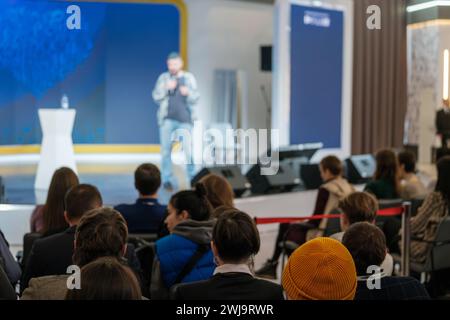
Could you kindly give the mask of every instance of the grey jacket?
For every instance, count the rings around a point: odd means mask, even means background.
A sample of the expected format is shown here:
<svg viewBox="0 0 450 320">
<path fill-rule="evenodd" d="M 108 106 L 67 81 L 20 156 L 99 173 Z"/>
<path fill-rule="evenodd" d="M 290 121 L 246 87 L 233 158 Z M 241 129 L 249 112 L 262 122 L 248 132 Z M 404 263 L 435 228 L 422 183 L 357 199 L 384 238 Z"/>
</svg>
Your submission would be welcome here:
<svg viewBox="0 0 450 320">
<path fill-rule="evenodd" d="M 54 275 L 50 276 L 46 276 L 34 278 L 30 280 L 28 288 L 24 291 L 21 297 L 21 300 L 65 300 L 66 295 L 68 290 L 67 287 L 67 281 L 70 275 Z M 147 300 L 147 299 L 143 297 L 143 300 Z"/>
<path fill-rule="evenodd" d="M 158 114 L 158 123 L 161 127 L 164 119 L 168 114 L 169 98 L 168 90 L 166 88 L 166 83 L 170 80 L 171 76 L 169 72 L 164 72 L 166 73 L 161 74 L 158 79 L 152 94 L 154 101 L 159 105 Z M 196 79 L 191 73 L 187 72 L 183 72 L 182 76 L 185 78 L 185 84 L 189 90 L 189 94 L 187 97 L 187 101 L 191 116 L 194 121 L 196 118 L 196 105 L 200 97 L 199 94 Z"/>
<path fill-rule="evenodd" d="M 214 218 L 213 220 L 203 221 L 186 220 L 174 227 L 172 234 L 176 234 L 184 237 L 198 244 L 210 244 L 212 236 L 212 229 L 216 220 Z M 169 288 L 166 287 L 164 283 L 161 271 L 160 264 L 156 250 L 156 245 L 154 245 L 154 253 L 155 251 L 152 270 L 151 285 L 150 289 L 151 299 L 169 299 Z"/>
</svg>

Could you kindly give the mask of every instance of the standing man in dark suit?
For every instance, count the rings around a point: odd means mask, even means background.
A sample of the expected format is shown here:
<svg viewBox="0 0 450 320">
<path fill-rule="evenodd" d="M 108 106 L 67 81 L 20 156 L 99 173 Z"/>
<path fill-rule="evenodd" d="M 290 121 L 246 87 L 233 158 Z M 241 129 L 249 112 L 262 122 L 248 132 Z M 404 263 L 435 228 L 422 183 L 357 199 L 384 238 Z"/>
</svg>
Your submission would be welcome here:
<svg viewBox="0 0 450 320">
<path fill-rule="evenodd" d="M 448 147 L 448 142 L 450 139 L 450 104 L 449 100 L 443 100 L 443 108 L 438 111 L 436 117 L 436 126 L 437 134 L 440 135 L 442 143 L 442 148 L 447 149 Z"/>
<path fill-rule="evenodd" d="M 166 211 L 166 206 L 162 205 L 158 202 L 157 195 L 158 190 L 161 184 L 161 175 L 159 170 L 154 164 L 142 164 L 135 170 L 135 187 L 139 193 L 139 197 L 134 204 L 122 204 L 115 207 L 115 209 L 121 213 L 127 222 L 129 233 L 157 233 L 162 225 Z"/>
</svg>

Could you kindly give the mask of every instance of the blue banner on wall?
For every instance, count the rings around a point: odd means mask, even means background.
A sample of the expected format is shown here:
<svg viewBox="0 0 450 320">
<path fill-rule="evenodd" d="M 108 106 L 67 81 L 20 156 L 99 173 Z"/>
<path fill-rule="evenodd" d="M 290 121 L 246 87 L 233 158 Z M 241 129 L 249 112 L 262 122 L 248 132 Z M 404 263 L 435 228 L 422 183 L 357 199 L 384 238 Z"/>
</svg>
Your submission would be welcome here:
<svg viewBox="0 0 450 320">
<path fill-rule="evenodd" d="M 295 144 L 322 142 L 325 148 L 341 148 L 342 90 L 343 64 L 343 22 L 344 16 L 343 12 L 295 5 L 291 5 L 291 82 L 290 143 Z"/>
<path fill-rule="evenodd" d="M 157 106 L 152 100 L 151 92 L 159 74 L 165 70 L 167 53 L 180 50 L 180 13 L 177 7 L 169 4 L 139 3 L 112 3 L 41 1 L 18 1 L 6 0 L 0 2 L 0 145 L 41 143 L 41 132 L 37 110 L 41 108 L 59 108 L 62 95 L 67 94 L 71 106 L 77 110 L 73 136 L 75 143 L 137 144 L 144 143 L 155 144 L 160 143 L 156 116 Z M 70 15 L 66 11 L 69 5 L 77 5 L 81 10 L 81 29 L 68 29 L 66 23 Z"/>
</svg>

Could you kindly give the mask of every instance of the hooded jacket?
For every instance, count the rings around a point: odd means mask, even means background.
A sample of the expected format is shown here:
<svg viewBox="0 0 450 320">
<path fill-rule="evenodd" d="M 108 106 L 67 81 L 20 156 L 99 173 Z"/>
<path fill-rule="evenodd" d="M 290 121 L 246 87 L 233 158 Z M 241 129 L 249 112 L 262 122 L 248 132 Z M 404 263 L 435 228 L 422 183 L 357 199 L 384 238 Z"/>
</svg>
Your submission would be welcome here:
<svg viewBox="0 0 450 320">
<path fill-rule="evenodd" d="M 210 246 L 212 235 L 212 230 L 215 220 L 201 221 L 187 220 L 177 224 L 171 234 L 157 241 L 155 245 L 155 256 L 152 273 L 151 294 L 151 299 L 163 299 L 168 298 L 168 290 L 174 284 L 177 277 L 181 271 L 198 249 L 198 245 Z M 212 250 L 210 248 L 197 262 L 190 272 L 182 279 L 181 283 L 191 282 L 208 279 L 213 275 L 215 267 Z"/>
</svg>

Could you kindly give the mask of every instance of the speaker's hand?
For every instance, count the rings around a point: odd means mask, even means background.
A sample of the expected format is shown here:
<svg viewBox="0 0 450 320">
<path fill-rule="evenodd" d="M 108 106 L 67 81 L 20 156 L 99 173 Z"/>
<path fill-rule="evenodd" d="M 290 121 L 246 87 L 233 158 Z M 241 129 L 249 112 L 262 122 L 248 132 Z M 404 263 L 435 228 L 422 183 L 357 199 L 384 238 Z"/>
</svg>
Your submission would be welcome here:
<svg viewBox="0 0 450 320">
<path fill-rule="evenodd" d="M 180 86 L 180 91 L 181 95 L 186 96 L 190 95 L 189 94 L 189 90 L 187 86 Z"/>
</svg>

